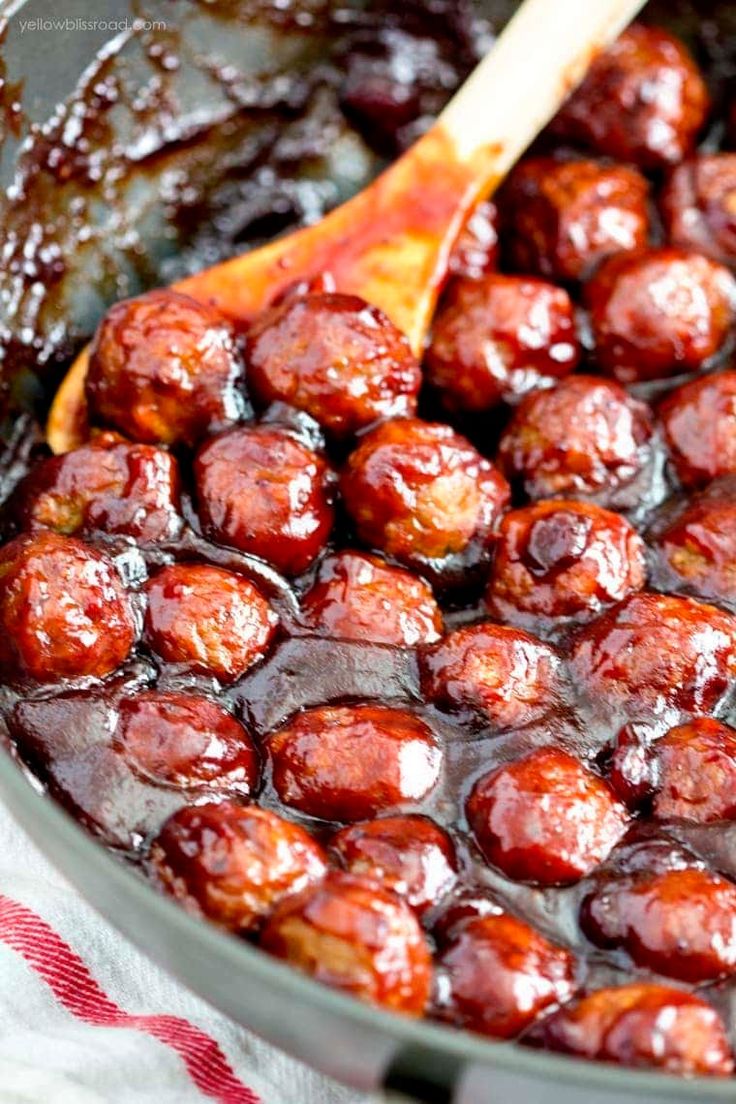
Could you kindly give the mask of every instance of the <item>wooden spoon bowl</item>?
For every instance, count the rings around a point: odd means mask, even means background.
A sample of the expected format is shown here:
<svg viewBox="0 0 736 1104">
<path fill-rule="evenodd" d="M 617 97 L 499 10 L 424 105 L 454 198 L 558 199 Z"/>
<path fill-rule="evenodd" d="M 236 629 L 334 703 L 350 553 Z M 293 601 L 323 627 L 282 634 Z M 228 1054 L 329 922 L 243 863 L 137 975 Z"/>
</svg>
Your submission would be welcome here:
<svg viewBox="0 0 736 1104">
<path fill-rule="evenodd" d="M 246 325 L 288 286 L 329 272 L 338 291 L 356 294 L 382 309 L 408 337 L 417 354 L 422 350 L 453 245 L 477 202 L 491 193 L 584 75 L 593 57 L 610 43 L 643 5 L 644 0 L 526 0 L 493 47 L 426 134 L 368 188 L 315 224 L 258 249 L 211 267 L 174 285 L 176 289 L 217 308 L 238 327 Z M 54 453 L 64 453 L 86 441 L 89 431 L 84 387 L 89 355 L 87 348 L 76 359 L 55 397 L 47 424 L 47 440 Z"/>
</svg>

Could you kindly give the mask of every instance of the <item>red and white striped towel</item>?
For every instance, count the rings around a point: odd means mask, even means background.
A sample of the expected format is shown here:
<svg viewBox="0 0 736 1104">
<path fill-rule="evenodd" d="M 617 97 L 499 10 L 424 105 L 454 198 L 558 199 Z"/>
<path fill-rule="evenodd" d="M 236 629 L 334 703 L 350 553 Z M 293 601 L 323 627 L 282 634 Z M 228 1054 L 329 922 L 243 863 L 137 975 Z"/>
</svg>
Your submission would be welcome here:
<svg viewBox="0 0 736 1104">
<path fill-rule="evenodd" d="M 0 809 L 0 1098 L 4 1104 L 196 1104 L 212 1100 L 224 1104 L 369 1104 L 369 1097 L 342 1089 L 248 1034 L 179 986 L 108 927 L 53 870 L 4 810 Z"/>
</svg>

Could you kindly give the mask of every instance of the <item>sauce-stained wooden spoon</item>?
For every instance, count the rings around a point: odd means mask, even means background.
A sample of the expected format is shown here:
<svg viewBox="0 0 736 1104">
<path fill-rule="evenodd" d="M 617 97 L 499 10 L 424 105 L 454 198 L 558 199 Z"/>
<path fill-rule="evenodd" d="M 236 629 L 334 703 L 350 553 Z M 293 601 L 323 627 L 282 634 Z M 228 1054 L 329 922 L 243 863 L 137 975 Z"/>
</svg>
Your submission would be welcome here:
<svg viewBox="0 0 736 1104">
<path fill-rule="evenodd" d="M 490 194 L 582 78 L 594 56 L 608 45 L 643 6 L 644 0 L 525 0 L 494 46 L 444 110 L 437 122 L 412 148 L 362 192 L 317 223 L 251 252 L 238 256 L 175 284 L 176 289 L 213 305 L 236 324 L 246 324 L 292 283 L 329 272 L 339 291 L 357 294 L 382 309 L 409 338 L 416 352 L 421 351 L 454 242 L 476 203 Z M 84 385 L 89 353 L 84 349 L 72 366 L 54 399 L 47 426 L 47 440 L 55 454 L 71 450 L 88 438 Z"/>
</svg>

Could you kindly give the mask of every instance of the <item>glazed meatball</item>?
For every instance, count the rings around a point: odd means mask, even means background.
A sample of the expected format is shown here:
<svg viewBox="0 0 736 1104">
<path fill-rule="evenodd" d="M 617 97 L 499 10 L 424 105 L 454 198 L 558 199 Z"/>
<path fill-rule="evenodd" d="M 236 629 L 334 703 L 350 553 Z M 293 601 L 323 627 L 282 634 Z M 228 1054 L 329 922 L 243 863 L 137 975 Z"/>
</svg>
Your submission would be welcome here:
<svg viewBox="0 0 736 1104">
<path fill-rule="evenodd" d="M 650 462 L 653 421 L 648 407 L 632 398 L 615 382 L 582 375 L 569 377 L 550 390 L 536 391 L 522 400 L 501 438 L 497 462 L 505 475 L 532 499 L 555 497 L 593 498 L 603 506 L 615 506 L 638 502 L 641 496 L 636 483 Z"/>
<path fill-rule="evenodd" d="M 309 815 L 328 820 L 349 822 L 361 820 L 406 803 L 419 801 L 431 791 L 439 779 L 442 762 L 442 753 L 428 725 L 410 713 L 387 707 L 363 705 L 315 708 L 303 712 L 269 738 L 267 745 L 271 762 L 273 786 L 282 802 Z"/>
<path fill-rule="evenodd" d="M 177 462 L 171 454 L 150 445 L 126 443 L 110 434 L 105 434 L 91 443 L 63 455 L 51 457 L 37 464 L 16 490 L 9 505 L 9 515 L 21 529 L 47 528 L 66 535 L 99 531 L 131 537 L 143 543 L 153 543 L 177 536 L 182 524 L 180 509 L 180 480 Z"/>
<path fill-rule="evenodd" d="M 360 640 L 405 647 L 433 643 L 442 635 L 443 625 L 442 616 L 429 584 L 419 577 L 403 569 L 389 564 L 376 556 L 354 551 L 343 551 L 327 558 L 321 564 L 316 580 L 304 597 L 302 604 L 304 623 L 311 629 L 323 635 L 341 639 Z"/>
<path fill-rule="evenodd" d="M 655 578 L 658 589 L 680 591 L 736 609 L 736 476 L 726 476 L 710 485 L 706 490 L 694 496 L 656 528 L 651 537 L 654 551 Z"/>
<path fill-rule="evenodd" d="M 245 932 L 257 927 L 284 898 L 319 881 L 326 872 L 325 857 L 321 848 L 305 830 L 266 809 L 226 801 L 185 807 L 170 817 L 151 845 L 148 863 L 149 870 L 155 882 L 194 915 L 201 915 L 232 932 Z"/>
<path fill-rule="evenodd" d="M 142 778 L 159 784 L 200 791 L 223 788 L 247 797 L 257 788 L 260 770 L 258 753 L 251 738 L 240 723 L 226 710 L 207 697 L 177 692 L 148 691 L 123 699 L 119 707 L 119 721 L 114 741 L 121 746 L 127 761 Z"/>
<path fill-rule="evenodd" d="M 658 818 L 678 818 L 703 823 L 736 818 L 736 730 L 712 718 L 700 717 L 672 729 L 652 746 L 650 762 L 651 788 L 653 792 L 652 812 Z"/>
<path fill-rule="evenodd" d="M 605 859 L 627 829 L 628 815 L 605 781 L 564 750 L 551 747 L 543 747 L 492 771 L 477 782 L 467 802 L 466 811 L 471 828 L 486 859 L 514 880 L 551 886 L 574 882 L 588 874 Z"/>
<path fill-rule="evenodd" d="M 373 878 L 402 897 L 421 915 L 436 904 L 453 886 L 457 877 L 457 863 L 453 844 L 447 833 L 427 817 L 415 815 L 380 818 L 343 828 L 333 838 L 331 847 L 346 869 L 352 874 Z"/>
<path fill-rule="evenodd" d="M 232 337 L 222 318 L 211 308 L 173 290 L 158 290 L 113 305 L 99 326 L 91 351 L 86 390 L 92 421 L 107 423 L 138 442 L 192 445 L 207 434 L 237 422 L 246 409 L 241 390 L 243 367 Z"/>
<path fill-rule="evenodd" d="M 518 629 L 489 622 L 455 629 L 436 645 L 426 650 L 421 657 L 422 688 L 427 698 L 443 708 L 475 712 L 494 727 L 505 729 L 523 726 L 547 713 L 557 703 L 560 686 L 560 658 L 555 650 L 532 635 Z"/>
<path fill-rule="evenodd" d="M 137 636 L 136 619 L 130 599 L 111 560 L 76 539 L 42 531 L 37 534 L 18 537 L 0 549 L 0 666 L 6 677 L 27 676 L 42 683 L 64 678 L 103 677 L 116 669 L 127 659 Z"/>
<path fill-rule="evenodd" d="M 514 399 L 540 385 L 548 385 L 572 371 L 578 362 L 579 354 L 572 304 L 566 290 L 530 277 L 493 274 L 477 280 L 456 280 L 437 315 L 426 359 L 428 378 L 451 410 L 483 411 Z"/>
<path fill-rule="evenodd" d="M 728 269 L 704 255 L 667 247 L 619 255 L 606 260 L 585 287 L 585 299 L 589 308 L 597 362 L 601 369 L 626 383 L 656 379 L 699 370 L 722 348 L 732 326 L 736 301 L 736 281 Z"/>
<path fill-rule="evenodd" d="M 650 1067 L 681 1075 L 725 1076 L 733 1072 L 734 1062 L 723 1023 L 713 1007 L 697 996 L 672 987 L 648 983 L 642 983 L 598 990 L 561 1009 L 543 1023 L 540 1033 L 540 1042 L 548 1049 L 585 1058 L 636 1067 Z"/>
<path fill-rule="evenodd" d="M 506 1039 L 517 1035 L 531 1024 L 545 1009 L 570 999 L 575 991 L 575 960 L 569 952 L 551 943 L 523 920 L 506 914 L 470 919 L 458 928 L 438 960 L 438 969 L 447 979 L 447 994 L 440 1006 L 440 1015 L 454 1024 L 487 1036 Z"/>
<path fill-rule="evenodd" d="M 333 525 L 332 476 L 325 461 L 285 429 L 263 425 L 233 429 L 205 444 L 196 457 L 194 469 L 199 515 L 205 534 L 214 540 L 266 560 L 284 574 L 297 575 L 306 570 L 324 546 Z"/>
<path fill-rule="evenodd" d="M 339 90 L 339 103 L 345 115 L 369 146 L 385 158 L 394 158 L 416 140 L 428 118 L 437 115 L 446 101 L 449 91 L 459 83 L 458 58 L 452 56 L 452 44 L 457 47 L 456 31 L 450 28 L 456 19 L 448 8 L 447 37 L 443 26 L 438 36 L 426 22 L 428 13 L 413 5 L 401 13 L 389 9 L 390 19 L 383 20 L 379 34 L 365 26 L 365 33 L 349 37 L 350 47 L 340 59 L 339 69 L 344 75 Z"/>
<path fill-rule="evenodd" d="M 255 586 L 242 576 L 215 566 L 195 564 L 178 564 L 163 569 L 146 585 L 148 603 L 145 619 L 146 639 L 155 653 L 166 662 L 181 665 L 192 671 L 228 681 L 241 674 L 264 655 L 274 633 L 277 619 L 265 598 Z"/>
<path fill-rule="evenodd" d="M 122 740 L 118 696 L 127 682 L 127 672 L 99 686 L 70 691 L 67 687 L 54 695 L 36 697 L 24 693 L 8 718 L 8 726 L 20 759 L 31 769 L 48 794 L 67 808 L 84 827 L 106 844 L 131 856 L 160 829 L 167 818 L 190 799 L 213 792 L 219 797 L 243 793 L 245 774 L 237 768 L 235 747 L 222 748 L 221 774 L 218 778 L 213 755 L 202 748 L 201 771 L 197 748 L 190 741 L 188 762 L 171 747 L 167 766 L 154 750 L 155 735 L 147 744 L 148 764 L 155 769 L 149 774 L 136 760 L 146 738 L 134 741 L 130 756 Z"/>
<path fill-rule="evenodd" d="M 471 886 L 452 896 L 448 904 L 442 908 L 432 925 L 432 934 L 440 947 L 444 948 L 452 941 L 461 927 L 471 920 L 493 916 L 502 916 L 506 911 L 491 891 L 484 887 Z"/>
<path fill-rule="evenodd" d="M 567 101 L 552 124 L 553 131 L 558 137 L 587 146 L 602 155 L 634 163 L 646 169 L 655 169 L 679 162 L 692 148 L 709 111 L 709 98 L 705 84 L 691 56 L 682 43 L 659 28 L 634 24 L 622 33 L 616 42 L 593 61 L 583 82 Z"/>
<path fill-rule="evenodd" d="M 338 294 L 312 294 L 298 300 L 290 300 L 265 312 L 249 331 L 246 348 L 249 387 L 257 400 L 264 405 L 280 400 L 311 415 L 324 429 L 339 437 L 350 435 L 380 418 L 413 414 L 421 380 L 419 366 L 405 337 L 382 312 L 358 297 Z"/>
<path fill-rule="evenodd" d="M 450 275 L 475 279 L 479 279 L 495 269 L 497 260 L 498 248 L 497 210 L 495 204 L 489 201 L 479 203 L 473 211 L 457 240 L 451 253 L 448 267 Z"/>
<path fill-rule="evenodd" d="M 628 877 L 608 879 L 584 901 L 581 910 L 581 926 L 591 941 L 600 946 L 625 950 L 637 966 L 670 977 L 694 984 L 736 974 L 736 886 L 719 875 L 694 867 L 651 873 L 645 870 Z"/>
<path fill-rule="evenodd" d="M 736 618 L 714 607 L 688 598 L 643 593 L 633 595 L 578 633 L 571 655 L 571 663 L 574 681 L 592 701 L 603 707 L 607 724 L 615 720 L 677 720 L 681 713 L 710 712 L 716 708 L 736 671 Z"/>
<path fill-rule="evenodd" d="M 501 474 L 464 439 L 446 425 L 399 418 L 369 431 L 349 458 L 340 483 L 346 507 L 362 540 L 410 566 L 422 568 L 429 561 L 442 561 L 454 555 L 467 554 L 476 545 L 483 553 L 492 542 L 495 524 L 509 497 L 509 489 Z"/>
<path fill-rule="evenodd" d="M 625 165 L 606 165 L 592 160 L 558 161 L 551 157 L 537 157 L 523 162 L 513 171 L 504 188 L 500 204 L 505 233 L 504 241 L 511 264 L 519 271 L 565 282 L 584 280 L 607 255 L 637 250 L 646 246 L 648 238 L 648 183 L 638 171 Z"/>
<path fill-rule="evenodd" d="M 588 621 L 604 609 L 644 586 L 646 574 L 644 543 L 632 526 L 621 516 L 592 504 L 560 500 L 540 503 L 507 513 L 502 520 L 486 600 L 492 616 L 531 629 L 550 629 L 570 619 L 580 622 Z"/>
<path fill-rule="evenodd" d="M 736 474 L 736 370 L 728 370 L 686 383 L 670 393 L 660 405 L 658 411 L 672 468 L 679 482 L 687 488 L 701 486 L 722 475 Z"/>
<path fill-rule="evenodd" d="M 649 747 L 653 739 L 661 734 L 646 721 L 625 724 L 617 733 L 612 743 L 608 777 L 614 792 L 632 810 L 637 810 L 647 802 L 652 793 L 652 764 L 650 758 Z"/>
<path fill-rule="evenodd" d="M 660 211 L 669 242 L 674 246 L 694 249 L 724 264 L 734 265 L 736 261 L 736 153 L 731 153 L 697 154 L 677 166 L 671 174 L 660 196 Z"/>
<path fill-rule="evenodd" d="M 260 943 L 265 950 L 325 984 L 376 1005 L 412 1016 L 420 1016 L 428 1003 L 432 976 L 431 956 L 424 935 L 412 910 L 395 894 L 371 881 L 333 870 L 321 883 L 284 902 L 265 924 Z"/>
</svg>

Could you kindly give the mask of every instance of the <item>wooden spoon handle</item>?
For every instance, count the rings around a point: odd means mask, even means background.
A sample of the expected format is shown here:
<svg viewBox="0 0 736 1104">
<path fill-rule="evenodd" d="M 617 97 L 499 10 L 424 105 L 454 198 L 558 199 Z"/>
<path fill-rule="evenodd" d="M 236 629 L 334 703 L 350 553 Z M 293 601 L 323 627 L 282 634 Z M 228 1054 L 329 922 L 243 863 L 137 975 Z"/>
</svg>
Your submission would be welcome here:
<svg viewBox="0 0 736 1104">
<path fill-rule="evenodd" d="M 437 122 L 452 139 L 458 159 L 472 161 L 489 148 L 494 154 L 494 173 L 502 178 L 557 111 L 568 95 L 582 79 L 595 55 L 607 47 L 642 8 L 645 0 L 525 0 L 485 58 L 445 108 Z"/>
</svg>

